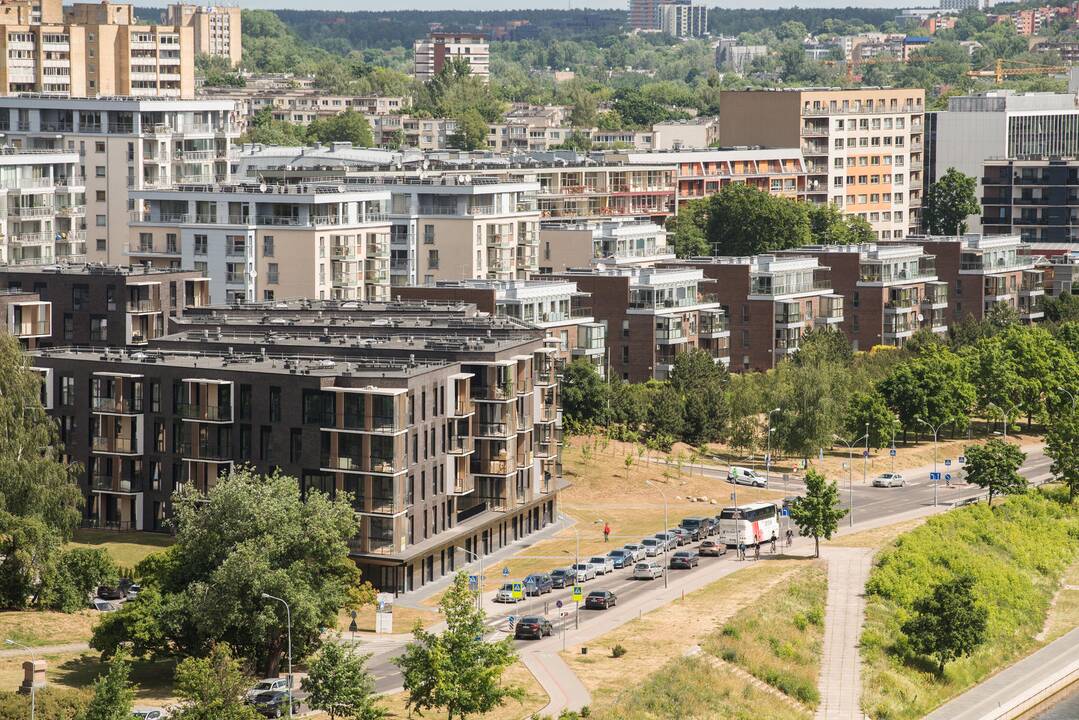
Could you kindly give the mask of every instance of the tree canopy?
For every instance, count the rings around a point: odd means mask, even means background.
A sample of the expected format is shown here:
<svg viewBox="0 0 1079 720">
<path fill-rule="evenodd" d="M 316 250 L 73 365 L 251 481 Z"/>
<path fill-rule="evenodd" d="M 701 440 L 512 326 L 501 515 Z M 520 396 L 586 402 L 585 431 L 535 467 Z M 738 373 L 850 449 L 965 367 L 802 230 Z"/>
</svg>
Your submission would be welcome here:
<svg viewBox="0 0 1079 720">
<path fill-rule="evenodd" d="M 981 214 L 981 207 L 976 196 L 976 178 L 963 174 L 954 168 L 950 168 L 940 178 L 926 189 L 922 212 L 922 220 L 927 232 L 933 235 L 960 235 L 966 232 L 967 226 L 966 220 L 968 216 Z"/>
</svg>

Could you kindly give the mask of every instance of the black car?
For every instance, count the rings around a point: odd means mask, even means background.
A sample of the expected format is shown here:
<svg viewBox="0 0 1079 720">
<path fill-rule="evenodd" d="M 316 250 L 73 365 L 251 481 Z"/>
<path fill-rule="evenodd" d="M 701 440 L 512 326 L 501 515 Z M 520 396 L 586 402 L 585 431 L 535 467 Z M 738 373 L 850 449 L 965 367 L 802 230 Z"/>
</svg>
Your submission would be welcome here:
<svg viewBox="0 0 1079 720">
<path fill-rule="evenodd" d="M 537 596 L 551 592 L 554 586 L 551 576 L 545 573 L 536 573 L 527 576 L 524 581 L 525 594 L 531 596 Z"/>
<path fill-rule="evenodd" d="M 616 596 L 612 591 L 604 590 L 591 591 L 586 597 L 585 602 L 586 609 L 607 609 L 616 605 Z"/>
<path fill-rule="evenodd" d="M 697 517 L 689 517 L 682 520 L 680 524 L 680 529 L 688 533 L 692 541 L 700 540 L 707 536 L 708 532 L 708 526 L 705 518 Z"/>
<path fill-rule="evenodd" d="M 689 569 L 699 565 L 699 555 L 693 551 L 678 551 L 671 556 L 669 567 L 672 569 Z"/>
<path fill-rule="evenodd" d="M 551 572 L 550 577 L 553 588 L 558 589 L 573 585 L 576 578 L 576 574 L 574 570 L 569 568 L 561 568 Z"/>
<path fill-rule="evenodd" d="M 670 532 L 676 536 L 676 545 L 679 547 L 688 544 L 692 541 L 691 533 L 683 527 L 675 527 L 670 529 Z"/>
<path fill-rule="evenodd" d="M 546 618 L 539 616 L 525 616 L 520 619 L 515 626 L 514 635 L 515 639 L 541 639 L 546 636 L 551 636 L 553 633 L 553 626 Z"/>
<path fill-rule="evenodd" d="M 265 717 L 280 718 L 289 714 L 289 694 L 287 690 L 274 690 L 260 693 L 252 698 L 250 703 L 255 710 Z M 301 704 L 293 697 L 292 702 L 292 715 L 298 714 Z"/>
<path fill-rule="evenodd" d="M 97 588 L 97 598 L 104 600 L 121 600 L 125 598 L 126 593 L 118 587 L 108 586 L 102 585 Z"/>
</svg>

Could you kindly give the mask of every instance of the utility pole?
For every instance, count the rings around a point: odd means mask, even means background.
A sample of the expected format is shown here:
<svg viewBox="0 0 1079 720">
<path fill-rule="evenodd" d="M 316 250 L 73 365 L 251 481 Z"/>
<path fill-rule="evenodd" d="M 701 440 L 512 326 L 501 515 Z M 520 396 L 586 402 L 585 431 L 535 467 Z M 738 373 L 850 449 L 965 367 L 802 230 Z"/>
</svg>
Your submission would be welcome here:
<svg viewBox="0 0 1079 720">
<path fill-rule="evenodd" d="M 932 431 L 934 439 L 934 469 L 933 473 L 934 477 L 934 506 L 938 506 L 939 473 L 937 463 L 937 456 L 938 436 L 939 430 L 948 421 L 943 421 L 935 427 L 921 418 L 917 418 L 919 422 L 927 426 Z"/>
<path fill-rule="evenodd" d="M 848 464 L 847 462 L 848 476 L 849 512 L 848 514 L 849 522 L 849 526 L 853 527 L 854 507 L 854 503 L 852 473 L 853 451 L 853 446 L 861 442 L 864 438 L 860 437 L 849 443 L 835 434 L 834 438 L 848 447 Z"/>
</svg>

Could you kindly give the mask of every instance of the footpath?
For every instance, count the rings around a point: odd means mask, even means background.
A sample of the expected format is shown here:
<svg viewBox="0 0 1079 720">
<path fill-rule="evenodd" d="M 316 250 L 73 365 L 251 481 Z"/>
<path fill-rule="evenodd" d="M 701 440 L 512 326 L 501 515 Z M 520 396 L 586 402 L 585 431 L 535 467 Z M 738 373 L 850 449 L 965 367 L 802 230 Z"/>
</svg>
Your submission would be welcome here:
<svg viewBox="0 0 1079 720">
<path fill-rule="evenodd" d="M 861 661 L 859 647 L 865 612 L 864 590 L 872 565 L 874 550 L 870 548 L 827 547 L 822 549 L 822 557 L 827 560 L 828 574 L 824 640 L 819 686 L 821 698 L 816 715 L 819 720 L 861 720 L 864 716 L 860 708 L 861 690 Z"/>
</svg>

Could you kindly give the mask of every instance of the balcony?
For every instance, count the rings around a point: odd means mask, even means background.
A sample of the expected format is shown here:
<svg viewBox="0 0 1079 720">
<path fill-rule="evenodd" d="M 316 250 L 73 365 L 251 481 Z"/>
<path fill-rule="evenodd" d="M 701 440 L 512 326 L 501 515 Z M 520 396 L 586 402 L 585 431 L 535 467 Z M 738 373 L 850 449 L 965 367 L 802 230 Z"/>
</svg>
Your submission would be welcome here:
<svg viewBox="0 0 1079 720">
<path fill-rule="evenodd" d="M 199 460 L 215 462 L 228 462 L 232 460 L 233 454 L 231 442 L 224 440 L 220 442 L 209 441 L 193 443 L 189 440 L 183 440 L 178 444 L 177 451 L 184 460 Z M 226 439 L 229 435 L 222 435 Z"/>
<path fill-rule="evenodd" d="M 480 422 L 475 425 L 474 432 L 476 438 L 498 438 L 502 439 L 510 437 L 513 433 L 513 429 L 506 423 L 502 422 Z"/>
<path fill-rule="evenodd" d="M 142 478 L 125 473 L 118 477 L 107 475 L 94 474 L 91 478 L 91 489 L 96 492 L 106 492 L 124 494 L 136 494 L 144 491 L 144 483 Z"/>
<path fill-rule="evenodd" d="M 473 457 L 470 463 L 470 472 L 475 475 L 497 475 L 504 476 L 516 472 L 516 469 L 508 459 L 477 458 Z"/>
<path fill-rule="evenodd" d="M 1032 271 L 1028 270 L 1023 272 L 1020 288 L 1020 294 L 1024 296 L 1036 296 L 1044 294 L 1044 273 L 1040 271 Z"/>
<path fill-rule="evenodd" d="M 117 397 L 92 395 L 92 412 L 116 414 L 125 414 L 136 415 L 143 413 L 143 406 L 141 397 Z"/>
<path fill-rule="evenodd" d="M 844 297 L 840 295 L 826 295 L 821 298 L 815 323 L 820 324 L 834 324 L 842 322 L 844 318 Z"/>
<path fill-rule="evenodd" d="M 785 327 L 792 327 L 804 324 L 804 317 L 801 303 L 792 303 L 780 302 L 775 305 L 774 321 L 776 326 Z"/>
<path fill-rule="evenodd" d="M 403 460 L 401 469 L 394 466 L 394 458 L 386 456 L 374 455 L 367 457 L 357 454 L 341 454 L 335 455 L 331 454 L 322 456 L 321 466 L 329 470 L 384 475 L 391 475 L 404 473 Z"/>
<path fill-rule="evenodd" d="M 899 289 L 893 289 L 890 294 L 889 299 L 884 306 L 885 313 L 908 313 L 913 310 L 915 303 L 913 290 L 910 288 L 901 288 Z"/>
<path fill-rule="evenodd" d="M 46 206 L 13 206 L 9 207 L 9 214 L 15 217 L 26 219 L 52 217 L 58 213 L 51 204 Z"/>
<path fill-rule="evenodd" d="M 998 300 L 1007 299 L 1011 294 L 1008 289 L 1007 278 L 994 276 L 985 277 L 984 288 L 984 295 L 986 300 Z"/>
<path fill-rule="evenodd" d="M 216 405 L 181 403 L 178 409 L 180 415 L 184 420 L 202 421 L 218 423 L 229 423 L 233 421 L 233 414 L 231 405 Z"/>
<path fill-rule="evenodd" d="M 126 305 L 127 312 L 132 313 L 155 313 L 162 312 L 162 306 L 159 298 L 143 298 L 141 299 L 129 299 Z"/>
<path fill-rule="evenodd" d="M 98 453 L 130 455 L 137 455 L 142 453 L 141 444 L 134 439 L 129 437 L 109 437 L 96 435 L 92 437 L 91 448 L 93 452 Z"/>
<path fill-rule="evenodd" d="M 703 311 L 700 313 L 698 337 L 703 338 L 717 338 L 729 335 L 729 319 L 724 312 L 710 311 Z"/>
</svg>

